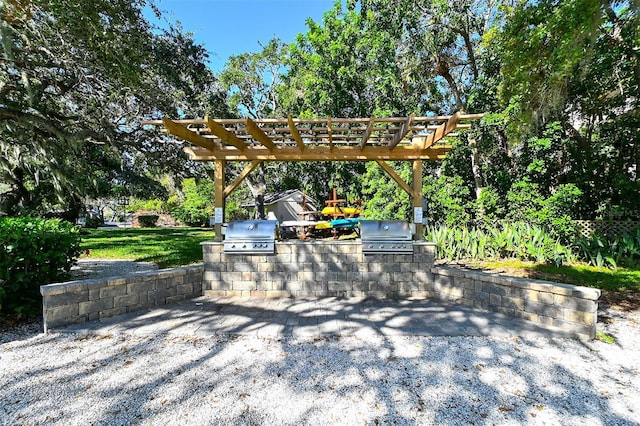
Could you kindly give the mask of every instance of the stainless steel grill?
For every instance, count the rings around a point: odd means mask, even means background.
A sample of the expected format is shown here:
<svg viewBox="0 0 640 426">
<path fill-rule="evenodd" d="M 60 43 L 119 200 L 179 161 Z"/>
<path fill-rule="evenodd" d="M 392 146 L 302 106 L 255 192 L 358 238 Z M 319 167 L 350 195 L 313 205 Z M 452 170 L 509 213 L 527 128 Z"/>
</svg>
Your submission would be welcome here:
<svg viewBox="0 0 640 426">
<path fill-rule="evenodd" d="M 232 254 L 234 253 L 241 254 L 271 254 L 275 253 L 275 241 L 277 221 L 271 220 L 247 220 L 243 221 L 238 221 L 230 222 L 227 226 L 224 244 L 224 252 Z"/>
<path fill-rule="evenodd" d="M 413 253 L 412 231 L 408 222 L 399 221 L 360 220 L 362 247 L 363 254 L 384 253 L 388 254 L 399 253 Z"/>
</svg>

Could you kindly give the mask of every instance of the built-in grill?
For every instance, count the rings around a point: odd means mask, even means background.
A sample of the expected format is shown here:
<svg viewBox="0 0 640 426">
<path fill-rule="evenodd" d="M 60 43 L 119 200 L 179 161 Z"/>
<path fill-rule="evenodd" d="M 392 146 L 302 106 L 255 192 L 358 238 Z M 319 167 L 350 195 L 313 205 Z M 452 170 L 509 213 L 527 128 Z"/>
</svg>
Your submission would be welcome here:
<svg viewBox="0 0 640 426">
<path fill-rule="evenodd" d="M 365 254 L 384 253 L 388 254 L 401 253 L 413 253 L 412 231 L 408 222 L 397 221 L 364 220 L 360 222 L 362 246 L 362 252 Z"/>
<path fill-rule="evenodd" d="M 275 253 L 275 240 L 277 224 L 279 222 L 272 220 L 246 220 L 242 221 L 235 221 L 228 223 L 224 243 L 224 252 L 231 254 L 235 253 L 240 254 L 271 254 Z"/>
</svg>

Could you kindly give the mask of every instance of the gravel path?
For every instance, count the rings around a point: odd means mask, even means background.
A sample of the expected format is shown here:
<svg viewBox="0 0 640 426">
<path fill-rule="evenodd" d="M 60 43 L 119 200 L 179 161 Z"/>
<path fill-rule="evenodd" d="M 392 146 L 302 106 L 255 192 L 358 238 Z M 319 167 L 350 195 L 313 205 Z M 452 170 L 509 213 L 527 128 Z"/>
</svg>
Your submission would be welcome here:
<svg viewBox="0 0 640 426">
<path fill-rule="evenodd" d="M 72 267 L 71 272 L 73 278 L 78 280 L 87 279 L 94 279 L 127 275 L 135 272 L 148 271 L 157 269 L 157 265 L 152 262 L 138 262 L 126 259 L 113 259 L 91 258 L 82 258 L 77 260 L 76 265 Z"/>
<path fill-rule="evenodd" d="M 0 335 L 0 424 L 114 425 L 203 424 L 261 425 L 266 424 L 362 425 L 368 424 L 633 425 L 640 425 L 640 314 L 607 310 L 602 314 L 608 318 L 601 329 L 616 337 L 616 344 L 558 339 L 509 339 L 478 337 L 390 337 L 294 338 L 272 339 L 248 336 L 197 338 L 180 336 L 148 337 L 116 335 L 91 337 L 64 334 L 40 335 L 37 323 Z"/>
</svg>

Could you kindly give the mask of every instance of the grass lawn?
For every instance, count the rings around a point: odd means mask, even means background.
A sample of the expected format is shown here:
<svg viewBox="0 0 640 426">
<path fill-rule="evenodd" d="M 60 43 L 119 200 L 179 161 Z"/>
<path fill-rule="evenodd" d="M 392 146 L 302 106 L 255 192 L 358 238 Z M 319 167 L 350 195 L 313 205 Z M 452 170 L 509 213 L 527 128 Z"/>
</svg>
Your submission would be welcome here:
<svg viewBox="0 0 640 426">
<path fill-rule="evenodd" d="M 558 266 L 546 264 L 538 264 L 516 260 L 502 260 L 493 262 L 471 262 L 471 266 L 489 270 L 491 272 L 503 273 L 540 279 L 602 289 L 610 291 L 640 291 L 640 268 L 618 268 L 614 270 L 602 267 L 596 267 L 584 264 L 576 264 Z"/>
<path fill-rule="evenodd" d="M 88 229 L 82 237 L 81 247 L 83 251 L 81 258 L 85 258 L 84 251 L 90 249 L 90 258 L 108 258 L 131 259 L 137 261 L 155 262 L 160 268 L 169 268 L 194 263 L 202 262 L 202 250 L 199 242 L 213 240 L 215 234 L 212 229 L 192 228 L 115 228 L 111 229 Z"/>
</svg>

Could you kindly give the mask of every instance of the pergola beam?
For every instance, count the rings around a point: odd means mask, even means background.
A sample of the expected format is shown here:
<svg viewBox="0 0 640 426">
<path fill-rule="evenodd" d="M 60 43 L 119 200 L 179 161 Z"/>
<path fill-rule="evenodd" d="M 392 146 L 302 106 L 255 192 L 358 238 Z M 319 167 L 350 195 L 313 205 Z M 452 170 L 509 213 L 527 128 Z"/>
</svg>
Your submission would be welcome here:
<svg viewBox="0 0 640 426">
<path fill-rule="evenodd" d="M 412 113 L 403 124 L 400 130 L 394 135 L 393 139 L 389 141 L 389 149 L 394 149 L 399 143 L 408 133 L 412 122 L 415 116 Z"/>
<path fill-rule="evenodd" d="M 163 124 L 169 133 L 175 136 L 206 149 L 212 151 L 217 148 L 219 148 L 219 143 L 218 145 L 213 141 L 202 136 L 188 129 L 182 125 L 175 122 L 170 119 L 166 117 L 162 119 Z"/>
<path fill-rule="evenodd" d="M 271 151 L 275 150 L 276 146 L 271 138 L 252 120 L 248 117 L 245 117 L 245 123 L 247 131 L 254 139 L 266 147 Z"/>
<path fill-rule="evenodd" d="M 457 112 L 446 121 L 446 122 L 439 125 L 437 129 L 426 138 L 424 139 L 422 149 L 427 149 L 440 140 L 449 133 L 456 129 L 461 116 L 461 112 Z"/>
<path fill-rule="evenodd" d="M 362 150 L 365 146 L 369 138 L 370 137 L 375 126 L 375 119 L 376 118 L 372 117 L 369 122 L 366 130 L 361 141 L 360 142 L 360 149 Z"/>
<path fill-rule="evenodd" d="M 399 146 L 390 151 L 387 147 L 373 146 L 365 146 L 362 150 L 357 147 L 348 147 L 336 146 L 332 148 L 326 147 L 307 147 L 303 152 L 296 147 L 283 147 L 274 152 L 269 151 L 266 147 L 253 147 L 244 151 L 231 148 L 211 151 L 195 147 L 188 147 L 184 150 L 189 153 L 194 161 L 212 161 L 218 159 L 223 159 L 229 161 L 250 161 L 254 160 L 271 161 L 364 161 L 387 160 L 403 161 L 418 160 L 439 160 L 444 159 L 445 155 L 452 148 L 448 146 L 439 146 L 424 150 L 411 146 Z"/>
<path fill-rule="evenodd" d="M 262 160 L 252 160 L 234 180 L 231 184 L 224 188 L 223 195 L 226 198 L 243 182 L 246 177 L 262 163 Z"/>
<path fill-rule="evenodd" d="M 288 126 L 289 130 L 299 149 L 302 151 L 306 148 L 305 147 L 304 143 L 296 126 L 290 114 L 288 117 Z"/>
<path fill-rule="evenodd" d="M 220 124 L 212 120 L 207 116 L 206 116 L 204 120 L 211 133 L 219 138 L 223 141 L 241 150 L 245 150 L 247 147 L 246 143 L 240 139 L 234 134 L 228 131 Z"/>
</svg>

